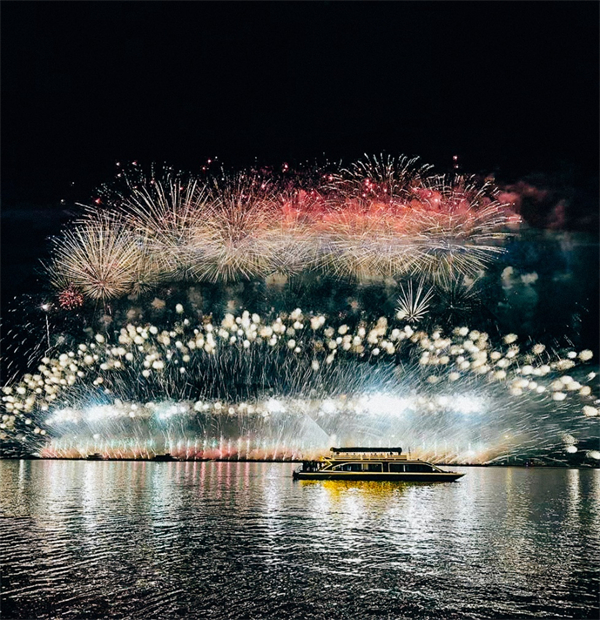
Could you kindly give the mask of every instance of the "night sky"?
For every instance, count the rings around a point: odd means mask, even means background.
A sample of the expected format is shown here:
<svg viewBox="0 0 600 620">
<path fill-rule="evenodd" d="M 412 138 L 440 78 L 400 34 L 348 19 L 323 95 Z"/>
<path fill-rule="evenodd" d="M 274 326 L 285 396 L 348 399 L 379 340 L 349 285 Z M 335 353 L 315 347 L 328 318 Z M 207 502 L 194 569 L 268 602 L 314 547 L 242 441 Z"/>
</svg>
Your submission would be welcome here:
<svg viewBox="0 0 600 620">
<path fill-rule="evenodd" d="M 3 301 L 36 282 L 32 266 L 47 250 L 46 238 L 63 224 L 74 201 L 88 201 L 96 185 L 114 178 L 116 161 L 165 162 L 197 173 L 207 158 L 217 156 L 229 166 L 244 166 L 257 159 L 270 165 L 326 157 L 332 160 L 359 158 L 364 152 L 417 155 L 444 170 L 455 153 L 468 172 L 491 172 L 511 182 L 530 174 L 565 179 L 575 192 L 576 213 L 597 213 L 598 151 L 598 4 L 594 2 L 443 3 L 433 2 L 364 3 L 58 2 L 2 2 L 2 95 Z"/>
</svg>

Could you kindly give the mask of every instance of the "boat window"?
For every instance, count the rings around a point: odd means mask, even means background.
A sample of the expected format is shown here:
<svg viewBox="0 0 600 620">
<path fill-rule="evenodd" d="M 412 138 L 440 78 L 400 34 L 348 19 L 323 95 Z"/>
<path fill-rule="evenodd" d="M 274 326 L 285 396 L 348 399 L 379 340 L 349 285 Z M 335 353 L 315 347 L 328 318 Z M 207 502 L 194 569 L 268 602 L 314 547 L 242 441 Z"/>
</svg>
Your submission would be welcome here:
<svg viewBox="0 0 600 620">
<path fill-rule="evenodd" d="M 303 471 L 308 472 L 314 472 L 318 471 L 321 467 L 321 463 L 317 461 L 303 461 Z"/>
<path fill-rule="evenodd" d="M 400 464 L 390 463 L 389 466 L 389 471 L 392 472 L 404 472 L 404 465 Z"/>
<path fill-rule="evenodd" d="M 358 463 L 347 463 L 336 467 L 335 469 L 342 471 L 362 471 L 362 464 Z"/>
<path fill-rule="evenodd" d="M 366 471 L 373 472 L 381 472 L 382 470 L 382 464 L 380 463 L 369 463 L 366 467 Z"/>
<path fill-rule="evenodd" d="M 415 473 L 418 472 L 432 472 L 432 467 L 428 465 L 422 464 L 412 464 L 410 465 L 406 465 L 406 471 Z"/>
</svg>

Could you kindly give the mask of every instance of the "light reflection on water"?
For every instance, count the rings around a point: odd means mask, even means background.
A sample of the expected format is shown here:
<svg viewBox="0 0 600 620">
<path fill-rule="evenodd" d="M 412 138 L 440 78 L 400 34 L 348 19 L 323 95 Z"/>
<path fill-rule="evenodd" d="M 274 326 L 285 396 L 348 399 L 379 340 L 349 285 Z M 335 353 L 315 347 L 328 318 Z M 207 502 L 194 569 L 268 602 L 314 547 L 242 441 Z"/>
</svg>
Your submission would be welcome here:
<svg viewBox="0 0 600 620">
<path fill-rule="evenodd" d="M 457 483 L 419 484 L 291 481 L 292 464 L 268 463 L 5 461 L 0 462 L 0 546 L 2 558 L 2 612 L 4 617 L 39 618 L 73 617 L 196 618 L 296 617 L 301 618 L 482 618 L 545 617 L 596 618 L 598 614 L 598 559 L 600 555 L 600 470 L 484 468 L 463 468 L 468 474 Z"/>
</svg>

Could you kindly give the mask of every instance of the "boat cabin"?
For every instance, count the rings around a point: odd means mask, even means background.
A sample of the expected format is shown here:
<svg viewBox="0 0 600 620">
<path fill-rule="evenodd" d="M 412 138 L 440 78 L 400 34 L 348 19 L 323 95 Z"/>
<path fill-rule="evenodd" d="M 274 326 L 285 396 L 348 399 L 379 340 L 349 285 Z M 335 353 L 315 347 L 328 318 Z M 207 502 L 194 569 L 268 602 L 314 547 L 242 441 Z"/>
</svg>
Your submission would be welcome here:
<svg viewBox="0 0 600 620">
<path fill-rule="evenodd" d="M 431 473 L 444 471 L 431 464 L 417 460 L 408 459 L 407 455 L 402 453 L 402 448 L 386 448 L 355 447 L 351 448 L 331 448 L 332 456 L 316 461 L 303 461 L 303 472 L 316 472 L 325 469 L 332 471 L 381 473 Z"/>
</svg>

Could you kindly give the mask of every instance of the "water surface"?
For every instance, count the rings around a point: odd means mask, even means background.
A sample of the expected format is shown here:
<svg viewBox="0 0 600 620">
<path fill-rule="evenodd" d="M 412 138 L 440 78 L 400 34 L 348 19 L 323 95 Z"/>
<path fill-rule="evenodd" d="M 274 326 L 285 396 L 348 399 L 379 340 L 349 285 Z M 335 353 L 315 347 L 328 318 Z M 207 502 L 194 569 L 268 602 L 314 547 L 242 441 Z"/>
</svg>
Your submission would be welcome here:
<svg viewBox="0 0 600 620">
<path fill-rule="evenodd" d="M 292 482 L 292 464 L 266 463 L 0 461 L 0 535 L 2 616 L 8 618 L 334 618 L 597 618 L 600 545 L 600 470 L 463 468 L 468 474 L 456 483 L 420 484 L 332 482 Z"/>
</svg>

